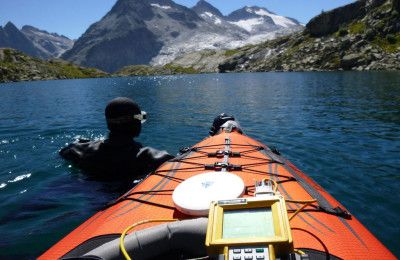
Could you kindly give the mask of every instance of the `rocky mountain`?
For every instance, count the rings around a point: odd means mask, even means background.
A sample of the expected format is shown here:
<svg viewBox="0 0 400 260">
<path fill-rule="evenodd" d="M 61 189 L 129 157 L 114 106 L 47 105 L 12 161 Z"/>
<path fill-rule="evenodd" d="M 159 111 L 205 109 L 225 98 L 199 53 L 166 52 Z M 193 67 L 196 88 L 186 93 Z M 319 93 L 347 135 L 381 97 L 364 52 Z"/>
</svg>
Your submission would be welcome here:
<svg viewBox="0 0 400 260">
<path fill-rule="evenodd" d="M 76 78 L 86 78 L 103 77 L 109 75 L 96 69 L 79 67 L 68 62 L 60 60 L 55 60 L 45 61 L 38 58 L 32 57 L 14 49 L 0 48 L 0 82 L 22 81 L 33 80 L 69 79 Z"/>
<path fill-rule="evenodd" d="M 0 47 L 5 48 L 13 48 L 21 51 L 29 55 L 36 57 L 46 57 L 45 53 L 38 49 L 34 45 L 15 25 L 9 22 L 4 26 L 4 28 L 0 26 Z"/>
<path fill-rule="evenodd" d="M 245 7 L 233 12 L 226 17 L 229 22 L 243 28 L 253 34 L 268 31 L 291 28 L 299 26 L 300 24 L 297 20 L 277 15 L 264 8 L 254 6 L 252 7 Z"/>
<path fill-rule="evenodd" d="M 216 8 L 204 0 L 199 0 L 196 5 L 194 7 L 190 8 L 197 13 L 199 15 L 206 14 L 207 12 L 217 17 L 224 17 L 224 15 Z"/>
<path fill-rule="evenodd" d="M 228 15 L 226 18 L 227 21 L 232 24 L 242 28 L 248 32 L 250 36 L 245 45 L 250 44 L 256 44 L 268 40 L 274 39 L 281 36 L 289 34 L 296 31 L 302 30 L 303 26 L 295 19 L 277 15 L 265 8 L 261 8 L 256 6 L 249 7 L 248 6 L 235 11 Z"/>
<path fill-rule="evenodd" d="M 57 58 L 61 56 L 64 52 L 72 48 L 74 41 L 62 35 L 58 35 L 57 33 L 50 33 L 46 31 L 30 26 L 26 25 L 22 27 L 21 31 L 34 45 L 38 49 L 46 55 L 45 59 L 46 58 Z"/>
<path fill-rule="evenodd" d="M 16 26 L 9 21 L 4 27 L 4 28 L 0 26 L 0 48 L 12 48 L 23 52 L 31 56 L 36 57 L 43 59 L 49 59 L 58 57 L 67 50 L 72 48 L 73 44 L 73 41 L 64 36 L 61 36 L 55 33 L 49 33 L 31 26 L 25 25 L 20 31 Z"/>
<path fill-rule="evenodd" d="M 223 16 L 215 7 L 202 0 L 191 9 L 175 3 L 171 0 L 118 0 L 111 10 L 98 22 L 89 27 L 87 31 L 77 40 L 73 48 L 65 53 L 62 58 L 85 66 L 96 67 L 106 71 L 113 72 L 127 65 L 142 64 L 163 65 L 184 54 L 206 49 L 216 50 L 236 48 L 251 43 L 255 43 L 303 28 L 293 20 L 284 24 L 273 20 L 278 16 L 264 9 L 255 7 L 247 9 L 259 18 L 255 21 L 249 21 L 250 25 L 246 24 L 246 19 L 237 20 Z M 268 26 L 262 24 L 268 20 Z M 249 26 L 255 29 L 248 30 Z"/>
<path fill-rule="evenodd" d="M 324 12 L 310 20 L 304 31 L 285 36 L 256 45 L 251 45 L 232 50 L 208 52 L 204 51 L 184 55 L 174 60 L 171 65 L 194 69 L 204 72 L 259 71 L 314 71 L 337 70 L 400 70 L 400 0 L 360 0 L 328 12 Z"/>
</svg>

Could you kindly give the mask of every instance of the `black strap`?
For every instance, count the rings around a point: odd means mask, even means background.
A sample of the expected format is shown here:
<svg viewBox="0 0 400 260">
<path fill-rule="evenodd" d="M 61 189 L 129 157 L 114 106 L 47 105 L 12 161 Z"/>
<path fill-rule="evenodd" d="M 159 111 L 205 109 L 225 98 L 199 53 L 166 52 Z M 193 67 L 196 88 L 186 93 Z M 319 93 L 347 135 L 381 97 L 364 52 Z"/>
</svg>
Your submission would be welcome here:
<svg viewBox="0 0 400 260">
<path fill-rule="evenodd" d="M 235 165 L 227 163 L 219 162 L 217 162 L 213 164 L 208 164 L 204 165 L 204 168 L 207 170 L 212 170 L 219 171 L 223 169 L 224 169 L 231 170 L 229 171 L 235 170 L 239 171 L 242 170 L 242 166 L 240 165 Z"/>
<path fill-rule="evenodd" d="M 269 150 L 260 150 L 265 155 L 276 161 L 280 162 L 284 168 L 292 174 L 297 181 L 309 194 L 312 198 L 316 199 L 320 210 L 329 214 L 335 215 L 347 219 L 351 219 L 351 214 L 339 207 L 333 207 L 330 202 L 325 199 L 322 194 L 303 178 L 293 169 L 286 163 L 287 160 Z"/>
</svg>

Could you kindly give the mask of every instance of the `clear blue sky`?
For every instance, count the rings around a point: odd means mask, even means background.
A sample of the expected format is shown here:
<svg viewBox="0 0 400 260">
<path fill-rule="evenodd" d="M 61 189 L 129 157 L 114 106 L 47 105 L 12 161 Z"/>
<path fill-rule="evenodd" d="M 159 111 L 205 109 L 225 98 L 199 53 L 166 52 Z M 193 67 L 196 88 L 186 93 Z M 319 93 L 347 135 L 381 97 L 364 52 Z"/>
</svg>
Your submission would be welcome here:
<svg viewBox="0 0 400 260">
<path fill-rule="evenodd" d="M 24 25 L 31 25 L 50 32 L 54 32 L 65 35 L 70 38 L 76 39 L 93 23 L 99 20 L 109 11 L 117 0 L 1 0 L 0 17 L 0 26 L 4 26 L 9 21 L 13 22 L 19 29 Z M 354 2 L 354 0 L 208 0 L 208 2 L 218 8 L 223 14 L 227 14 L 246 5 L 250 6 L 255 5 L 266 8 L 278 14 L 294 18 L 303 23 L 307 23 L 311 18 L 318 14 L 323 10 L 327 11 L 339 6 Z M 175 0 L 176 3 L 191 7 L 196 4 L 197 0 Z"/>
</svg>

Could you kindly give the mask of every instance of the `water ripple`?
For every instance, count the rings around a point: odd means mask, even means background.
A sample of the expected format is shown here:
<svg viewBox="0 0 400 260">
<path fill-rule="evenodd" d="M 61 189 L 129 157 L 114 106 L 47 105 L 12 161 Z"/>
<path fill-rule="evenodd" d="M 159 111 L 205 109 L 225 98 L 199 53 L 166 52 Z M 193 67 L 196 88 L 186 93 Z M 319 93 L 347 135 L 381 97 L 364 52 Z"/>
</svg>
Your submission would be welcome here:
<svg viewBox="0 0 400 260">
<path fill-rule="evenodd" d="M 78 170 L 62 160 L 57 153 L 60 148 L 77 138 L 100 139 L 107 137 L 108 132 L 104 117 L 104 108 L 111 99 L 120 96 L 132 97 L 149 115 L 149 119 L 143 126 L 139 141 L 146 145 L 176 153 L 182 147 L 191 146 L 206 136 L 213 119 L 217 114 L 224 112 L 233 114 L 239 121 L 247 134 L 264 143 L 277 146 L 284 156 L 313 178 L 339 200 L 399 257 L 400 249 L 396 243 L 399 235 L 397 219 L 400 213 L 398 188 L 400 184 L 400 73 L 337 73 L 259 73 L 162 76 L 31 82 L 12 84 L 1 84 L 0 121 L 0 208 L 1 234 L 12 242 L 1 248 L 10 255 L 25 256 L 19 251 L 22 245 L 26 245 L 30 255 L 37 256 L 57 240 L 118 195 L 106 184 L 88 179 Z M 33 247 L 39 237 L 44 242 Z M 32 234 L 22 239 L 20 234 Z M 37 227 L 46 226 L 45 230 Z M 379 215 L 375 212 L 386 212 Z"/>
<path fill-rule="evenodd" d="M 24 179 L 29 178 L 31 177 L 31 173 L 26 174 L 15 177 L 13 180 L 8 180 L 8 183 L 14 183 L 20 181 Z"/>
</svg>

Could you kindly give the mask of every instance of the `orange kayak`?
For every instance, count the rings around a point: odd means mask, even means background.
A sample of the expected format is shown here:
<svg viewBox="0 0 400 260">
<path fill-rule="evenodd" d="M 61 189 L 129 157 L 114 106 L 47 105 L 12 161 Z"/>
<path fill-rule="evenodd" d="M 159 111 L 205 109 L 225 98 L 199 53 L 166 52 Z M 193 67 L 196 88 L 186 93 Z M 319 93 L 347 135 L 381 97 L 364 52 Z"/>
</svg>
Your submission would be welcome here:
<svg viewBox="0 0 400 260">
<path fill-rule="evenodd" d="M 78 258 L 86 255 L 100 246 L 118 239 L 123 231 L 130 225 L 149 219 L 195 219 L 199 217 L 186 215 L 177 209 L 172 198 L 173 192 L 179 184 L 193 176 L 209 172 L 221 171 L 236 175 L 242 179 L 245 187 L 242 197 L 254 197 L 254 183 L 267 178 L 277 183 L 278 190 L 285 199 L 304 201 L 316 200 L 316 202 L 308 205 L 297 214 L 290 222 L 294 248 L 308 254 L 308 259 L 397 259 L 386 247 L 336 200 L 321 187 L 297 168 L 289 161 L 263 144 L 237 131 L 224 131 L 214 136 L 208 137 L 190 148 L 175 159 L 165 163 L 127 193 L 90 218 L 45 252 L 39 259 Z M 137 227 L 134 231 L 144 231 L 157 227 L 161 223 L 148 223 Z M 304 205 L 287 202 L 287 211 L 289 216 Z M 161 256 L 154 257 L 156 259 L 165 259 Z M 203 242 L 199 247 L 205 247 Z"/>
</svg>

